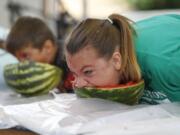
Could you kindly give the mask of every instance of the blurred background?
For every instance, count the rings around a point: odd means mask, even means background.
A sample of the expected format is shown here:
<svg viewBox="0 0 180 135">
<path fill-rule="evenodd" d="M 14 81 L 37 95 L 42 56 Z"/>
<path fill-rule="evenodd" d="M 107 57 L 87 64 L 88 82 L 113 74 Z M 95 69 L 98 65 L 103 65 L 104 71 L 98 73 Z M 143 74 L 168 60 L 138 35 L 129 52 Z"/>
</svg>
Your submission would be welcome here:
<svg viewBox="0 0 180 135">
<path fill-rule="evenodd" d="M 109 14 L 114 13 L 118 13 L 126 16 L 131 19 L 135 21 L 143 19 L 152 16 L 167 13 L 173 13 L 180 14 L 180 0 L 0 0 L 0 38 L 5 39 L 8 32 L 12 25 L 18 17 L 26 15 L 34 16 L 39 17 L 45 21 L 49 26 L 57 37 L 59 39 L 64 39 L 67 34 L 72 27 L 77 24 L 77 22 L 85 18 L 90 17 L 94 17 L 107 18 Z"/>
</svg>

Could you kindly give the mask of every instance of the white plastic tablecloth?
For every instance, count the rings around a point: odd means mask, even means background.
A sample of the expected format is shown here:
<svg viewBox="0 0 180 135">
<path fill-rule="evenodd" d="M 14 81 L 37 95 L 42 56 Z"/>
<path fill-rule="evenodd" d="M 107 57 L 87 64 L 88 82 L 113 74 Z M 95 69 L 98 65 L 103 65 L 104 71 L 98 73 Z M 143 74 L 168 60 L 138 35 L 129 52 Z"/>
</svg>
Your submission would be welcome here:
<svg viewBox="0 0 180 135">
<path fill-rule="evenodd" d="M 58 94 L 53 98 L 41 100 L 37 99 L 25 99 L 19 100 L 19 104 L 9 105 L 5 104 L 0 106 L 0 128 L 6 128 L 14 126 L 19 125 L 43 135 L 72 135 L 76 134 L 93 135 L 146 135 L 169 135 L 171 134 L 176 135 L 180 135 L 180 103 L 162 104 L 153 106 L 149 105 L 145 105 L 129 106 L 121 104 L 100 99 L 81 99 L 77 98 L 74 94 Z M 22 104 L 24 100 L 28 100 L 23 104 Z M 29 103 L 26 102 L 29 100 Z"/>
</svg>

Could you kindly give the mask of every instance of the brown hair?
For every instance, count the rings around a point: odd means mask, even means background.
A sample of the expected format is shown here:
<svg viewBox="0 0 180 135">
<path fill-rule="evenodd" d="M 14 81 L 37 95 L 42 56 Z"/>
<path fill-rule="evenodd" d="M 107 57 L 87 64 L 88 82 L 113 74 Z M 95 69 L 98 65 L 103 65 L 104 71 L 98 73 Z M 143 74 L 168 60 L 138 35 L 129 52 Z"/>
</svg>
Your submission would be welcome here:
<svg viewBox="0 0 180 135">
<path fill-rule="evenodd" d="M 130 81 L 132 81 L 137 82 L 141 80 L 141 75 L 139 65 L 138 65 L 135 53 L 133 42 L 133 33 L 136 33 L 135 32 L 130 23 L 130 20 L 123 16 L 117 14 L 113 14 L 108 17 L 109 19 L 102 20 L 98 19 L 87 19 L 83 21 L 73 30 L 71 34 L 68 38 L 66 42 L 66 51 L 72 55 L 76 53 L 86 46 L 90 45 L 96 49 L 100 57 L 111 58 L 116 48 L 119 48 L 119 51 L 121 55 L 122 61 L 122 65 L 120 71 L 120 83 L 126 83 Z"/>
<path fill-rule="evenodd" d="M 18 18 L 18 19 L 12 27 L 9 34 L 7 38 L 6 44 L 6 48 L 10 53 L 15 54 L 16 51 L 21 49 L 30 45 L 33 47 L 40 49 L 42 48 L 44 43 L 47 40 L 51 40 L 54 44 L 55 42 L 55 38 L 53 34 L 49 28 L 41 19 L 34 17 L 26 16 L 25 16 Z"/>
</svg>

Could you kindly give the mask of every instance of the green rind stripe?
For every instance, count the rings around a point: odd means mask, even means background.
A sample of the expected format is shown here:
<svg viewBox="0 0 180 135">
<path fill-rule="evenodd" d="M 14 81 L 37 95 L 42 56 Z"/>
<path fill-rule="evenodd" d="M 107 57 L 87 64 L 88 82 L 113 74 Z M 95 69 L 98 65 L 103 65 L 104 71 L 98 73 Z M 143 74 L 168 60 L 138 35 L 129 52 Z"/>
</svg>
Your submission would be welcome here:
<svg viewBox="0 0 180 135">
<path fill-rule="evenodd" d="M 23 79 L 17 80 L 7 80 L 7 84 L 11 87 L 18 89 L 26 89 L 30 87 L 36 86 L 42 83 L 42 82 L 46 82 L 46 80 L 48 80 L 50 78 L 58 76 L 61 78 L 62 78 L 62 73 L 59 69 L 59 71 L 56 70 L 56 71 L 50 73 L 48 72 L 44 73 L 46 74 L 33 76 L 31 78 L 27 78 L 27 77 L 22 80 Z"/>
<path fill-rule="evenodd" d="M 40 85 L 34 87 L 30 87 L 32 88 L 22 90 L 16 89 L 17 92 L 23 94 L 29 94 L 27 95 L 31 94 L 42 91 L 47 89 L 49 85 L 53 82 L 54 79 L 52 78 L 50 79 L 45 83 L 41 83 Z"/>
<path fill-rule="evenodd" d="M 61 70 L 61 71 L 60 71 L 62 75 L 62 71 L 61 69 L 55 68 L 51 70 L 44 70 L 37 72 L 28 72 L 23 74 L 22 72 L 22 74 L 18 74 L 17 72 L 17 74 L 13 74 L 9 72 L 8 76 L 5 71 L 4 76 L 7 81 L 8 80 L 14 81 L 19 80 L 23 80 L 23 79 L 28 77 L 29 78 L 36 76 L 40 76 L 45 72 L 51 72 L 55 71 L 60 72 L 57 70 Z"/>
<path fill-rule="evenodd" d="M 22 79 L 12 80 L 8 79 L 7 82 L 9 84 L 13 86 L 25 85 L 24 84 L 26 85 L 27 83 L 31 83 L 35 82 L 39 80 L 42 80 L 46 78 L 47 79 L 52 76 L 56 74 L 58 72 L 54 71 L 50 71 L 52 72 L 45 72 L 45 73 L 41 75 L 36 75 L 31 77 L 25 76 L 27 77 Z"/>
<path fill-rule="evenodd" d="M 54 87 L 53 81 L 55 81 L 55 78 L 51 77 L 53 78 L 51 78 L 45 82 L 44 82 L 37 86 L 29 88 L 29 89 L 22 90 L 18 90 L 18 88 L 16 91 L 22 94 L 30 94 L 40 91 L 47 91 L 51 90 L 47 88 L 57 87 L 55 85 Z"/>
<path fill-rule="evenodd" d="M 25 93 L 22 95 L 27 96 L 29 97 L 30 96 L 36 96 L 46 94 L 50 92 L 48 91 L 50 91 L 54 88 L 59 84 L 59 82 L 58 80 L 57 82 L 58 78 L 55 78 L 51 85 L 50 85 L 44 89 L 37 91 L 33 93 L 27 93 L 27 94 Z"/>
<path fill-rule="evenodd" d="M 21 90 L 26 89 L 40 85 L 42 82 L 46 82 L 49 78 L 52 78 L 58 76 L 61 78 L 63 77 L 60 75 L 61 74 L 56 72 L 53 74 L 51 74 L 45 78 L 40 79 L 38 78 L 39 79 L 32 81 L 27 81 L 26 79 L 24 83 L 19 83 L 19 84 L 16 82 L 10 81 L 12 82 L 7 82 L 8 85 L 13 88 Z"/>
<path fill-rule="evenodd" d="M 6 77 L 7 75 L 7 77 L 10 76 L 14 75 L 14 76 L 18 75 L 18 76 L 22 75 L 22 76 L 34 74 L 38 74 L 38 73 L 40 74 L 44 71 L 49 71 L 54 70 L 54 67 L 46 68 L 50 66 L 49 65 L 45 66 L 46 65 L 42 66 L 31 66 L 31 65 L 23 69 L 21 68 L 23 67 L 17 67 L 8 69 L 7 67 L 9 66 L 5 67 L 4 73 Z"/>
</svg>

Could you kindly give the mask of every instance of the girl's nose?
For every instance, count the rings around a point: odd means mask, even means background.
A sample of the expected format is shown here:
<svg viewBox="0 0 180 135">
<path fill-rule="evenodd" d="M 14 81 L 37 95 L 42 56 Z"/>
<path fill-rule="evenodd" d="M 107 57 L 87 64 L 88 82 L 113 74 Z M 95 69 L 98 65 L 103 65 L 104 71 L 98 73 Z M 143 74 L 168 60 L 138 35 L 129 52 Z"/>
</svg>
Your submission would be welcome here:
<svg viewBox="0 0 180 135">
<path fill-rule="evenodd" d="M 77 88 L 79 88 L 86 87 L 88 83 L 87 81 L 80 77 L 76 78 L 75 78 L 74 82 L 74 86 Z"/>
</svg>

